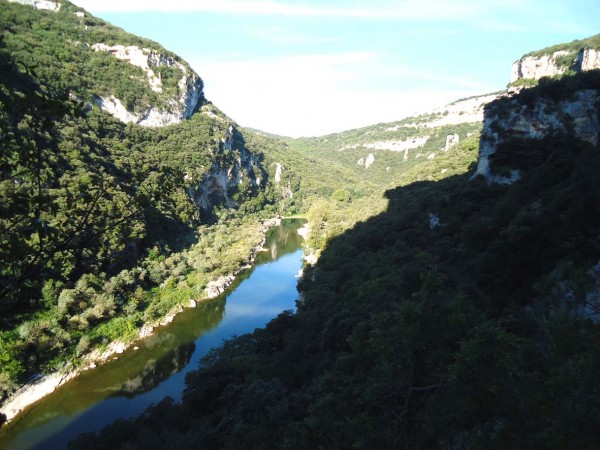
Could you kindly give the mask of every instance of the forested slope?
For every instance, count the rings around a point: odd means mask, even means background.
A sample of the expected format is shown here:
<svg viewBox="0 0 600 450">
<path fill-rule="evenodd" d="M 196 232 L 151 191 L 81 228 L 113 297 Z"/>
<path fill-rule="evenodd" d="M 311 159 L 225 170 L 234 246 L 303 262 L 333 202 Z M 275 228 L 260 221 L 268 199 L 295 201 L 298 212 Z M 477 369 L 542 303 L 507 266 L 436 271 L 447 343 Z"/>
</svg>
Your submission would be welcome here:
<svg viewBox="0 0 600 450">
<path fill-rule="evenodd" d="M 134 123 L 124 123 L 96 103 L 98 96 L 120 96 L 135 112 L 137 107 L 176 108 L 170 98 L 180 99 L 181 90 L 198 92 L 202 81 L 178 58 L 152 42 L 128 34 L 63 1 L 57 12 L 2 1 L 0 11 L 0 137 L 1 141 L 0 172 L 0 400 L 34 374 L 59 369 L 67 362 L 74 366 L 92 348 L 135 336 L 142 324 L 153 321 L 192 299 L 202 297 L 207 283 L 244 265 L 262 238 L 259 213 L 264 217 L 277 213 L 278 189 L 271 185 L 262 146 L 247 143 L 234 122 L 200 96 L 193 116 L 166 127 L 143 127 Z M 188 71 L 187 77 L 169 82 L 167 62 L 161 65 L 161 92 L 153 90 L 134 65 L 93 49 L 84 41 L 154 47 L 147 52 L 164 54 Z M 194 79 L 194 86 L 183 85 L 180 80 Z"/>
</svg>

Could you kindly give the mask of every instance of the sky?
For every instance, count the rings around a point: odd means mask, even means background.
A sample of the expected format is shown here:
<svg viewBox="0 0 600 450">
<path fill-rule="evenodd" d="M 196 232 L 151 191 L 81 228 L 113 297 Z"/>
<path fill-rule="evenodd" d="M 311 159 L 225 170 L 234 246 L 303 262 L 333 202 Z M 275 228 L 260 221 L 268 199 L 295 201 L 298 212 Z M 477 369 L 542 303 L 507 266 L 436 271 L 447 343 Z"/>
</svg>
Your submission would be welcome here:
<svg viewBox="0 0 600 450">
<path fill-rule="evenodd" d="M 512 63 L 530 51 L 600 33 L 600 0 L 344 0 L 74 0 L 75 4 L 128 31 L 153 40 L 187 60 L 203 79 L 205 96 L 240 125 L 291 137 L 323 135 L 378 123 L 394 121 L 441 106 L 457 99 L 504 89 L 509 81 Z"/>
</svg>

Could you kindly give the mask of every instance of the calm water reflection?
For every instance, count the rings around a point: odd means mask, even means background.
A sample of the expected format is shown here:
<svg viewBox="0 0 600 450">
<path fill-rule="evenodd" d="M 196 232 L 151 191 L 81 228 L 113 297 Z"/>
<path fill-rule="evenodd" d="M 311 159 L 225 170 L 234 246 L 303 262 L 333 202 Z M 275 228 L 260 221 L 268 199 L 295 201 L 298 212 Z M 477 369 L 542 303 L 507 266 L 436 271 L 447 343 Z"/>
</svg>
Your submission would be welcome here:
<svg viewBox="0 0 600 450">
<path fill-rule="evenodd" d="M 186 373 L 196 368 L 199 360 L 211 348 L 218 345 L 226 338 L 248 332 L 263 326 L 281 311 L 294 308 L 297 296 L 295 275 L 300 270 L 302 262 L 301 240 L 296 230 L 302 224 L 298 221 L 284 221 L 282 226 L 271 229 L 267 237 L 266 251 L 258 254 L 255 266 L 239 275 L 235 283 L 221 296 L 211 301 L 200 303 L 197 308 L 187 310 L 177 316 L 170 325 L 157 329 L 154 335 L 139 343 L 139 350 L 130 349 L 116 359 L 81 375 L 31 407 L 9 426 L 0 430 L 0 449 L 42 449 L 65 448 L 69 440 L 82 432 L 98 430 L 118 418 L 140 414 L 151 404 L 159 401 L 167 395 L 179 400 L 183 390 Z"/>
</svg>

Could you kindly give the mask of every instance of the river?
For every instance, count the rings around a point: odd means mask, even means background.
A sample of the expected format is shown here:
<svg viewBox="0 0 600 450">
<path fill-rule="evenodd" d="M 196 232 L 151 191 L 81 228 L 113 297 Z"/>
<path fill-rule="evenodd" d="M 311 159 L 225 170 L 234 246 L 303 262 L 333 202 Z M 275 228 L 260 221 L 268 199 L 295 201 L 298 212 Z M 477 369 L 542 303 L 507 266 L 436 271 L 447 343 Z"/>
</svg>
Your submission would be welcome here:
<svg viewBox="0 0 600 450">
<path fill-rule="evenodd" d="M 253 267 L 240 273 L 233 284 L 220 296 L 212 300 L 199 303 L 197 307 L 188 309 L 176 316 L 171 324 L 156 329 L 153 335 L 131 347 L 117 358 L 81 374 L 38 402 L 29 407 L 9 424 L 0 429 L 0 449 L 55 449 L 66 448 L 68 442 L 80 433 L 99 430 L 116 419 L 141 414 L 150 404 L 158 402 L 168 395 L 175 399 L 181 399 L 186 374 L 197 368 L 199 360 L 213 347 L 218 346 L 224 339 L 262 327 L 283 310 L 295 308 L 297 275 L 302 265 L 301 237 L 297 233 L 300 221 L 284 220 L 281 225 L 268 230 L 266 251 L 258 253 Z"/>
</svg>

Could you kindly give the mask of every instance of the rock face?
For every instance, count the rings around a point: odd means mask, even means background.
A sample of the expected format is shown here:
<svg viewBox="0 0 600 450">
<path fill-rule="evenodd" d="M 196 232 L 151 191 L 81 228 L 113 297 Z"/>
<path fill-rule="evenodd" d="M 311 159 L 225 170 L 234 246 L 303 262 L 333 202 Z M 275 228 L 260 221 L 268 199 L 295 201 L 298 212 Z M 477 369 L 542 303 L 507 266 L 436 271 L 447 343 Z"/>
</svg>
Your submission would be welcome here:
<svg viewBox="0 0 600 450">
<path fill-rule="evenodd" d="M 223 276 L 215 280 L 208 283 L 205 289 L 205 294 L 206 298 L 211 299 L 216 297 L 223 293 L 228 286 L 234 281 L 235 277 L 232 275 L 226 275 L 228 276 Z"/>
<path fill-rule="evenodd" d="M 523 104 L 518 96 L 507 98 L 500 102 L 493 103 L 487 110 L 481 137 L 477 173 L 484 176 L 489 183 L 495 183 L 508 184 L 521 178 L 519 172 L 513 170 L 510 175 L 503 175 L 493 174 L 490 165 L 490 157 L 495 154 L 500 144 L 512 138 L 519 138 L 540 139 L 554 133 L 558 134 L 571 135 L 578 139 L 597 145 L 600 131 L 599 109 L 600 99 L 600 91 L 596 89 L 583 89 L 574 92 L 568 99 L 555 100 L 550 98 L 540 98 L 531 105 Z"/>
<path fill-rule="evenodd" d="M 362 157 L 357 161 L 357 165 L 362 166 L 364 166 L 366 170 L 367 169 L 375 162 L 375 158 L 373 154 L 369 154 L 366 158 Z"/>
<path fill-rule="evenodd" d="M 22 4 L 32 6 L 37 9 L 48 10 L 54 12 L 58 12 L 61 6 L 60 3 L 52 1 L 42 0 L 8 0 L 9 2 Z"/>
<path fill-rule="evenodd" d="M 600 68 L 600 50 L 594 49 L 584 49 L 579 52 L 578 57 L 576 63 L 577 67 L 582 71 L 594 70 Z"/>
<path fill-rule="evenodd" d="M 569 65 L 560 64 L 556 61 L 561 57 L 568 57 L 570 52 L 561 50 L 548 55 L 534 56 L 525 56 L 513 64 L 511 74 L 511 83 L 521 79 L 538 79 L 542 77 L 562 74 L 569 69 Z M 575 59 L 575 55 L 573 55 L 573 60 Z"/>
<path fill-rule="evenodd" d="M 543 77 L 563 74 L 569 70 L 577 72 L 586 71 L 600 68 L 600 51 L 589 48 L 583 48 L 577 52 L 568 50 L 560 50 L 549 54 L 537 56 L 525 56 L 513 64 L 511 74 L 511 83 L 521 79 L 539 79 Z"/>
<path fill-rule="evenodd" d="M 453 133 L 446 136 L 446 142 L 445 144 L 444 151 L 448 150 L 459 143 L 460 139 L 459 135 L 457 133 Z"/>
<path fill-rule="evenodd" d="M 454 102 L 433 110 L 424 116 L 427 120 L 420 120 L 403 126 L 413 128 L 432 128 L 450 125 L 456 125 L 470 123 L 479 123 L 483 121 L 484 113 L 484 107 L 504 94 L 501 93 L 494 93 L 458 100 Z M 400 127 L 390 127 L 388 131 L 394 131 Z"/>
<path fill-rule="evenodd" d="M 216 202 L 222 202 L 228 207 L 235 207 L 235 203 L 230 196 L 230 190 L 242 184 L 245 176 L 249 178 L 249 183 L 258 188 L 265 177 L 258 176 L 263 170 L 258 156 L 244 148 L 233 151 L 235 128 L 231 124 L 227 130 L 226 136 L 222 138 L 214 160 L 208 172 L 202 177 L 201 181 L 188 189 L 188 193 L 198 207 L 208 211 Z"/>
<path fill-rule="evenodd" d="M 278 184 L 279 183 L 281 182 L 282 175 L 283 171 L 283 167 L 281 164 L 277 163 L 276 164 L 276 169 L 274 178 L 274 182 Z"/>
<path fill-rule="evenodd" d="M 154 105 L 147 105 L 146 109 L 140 113 L 128 111 L 119 99 L 113 96 L 105 97 L 96 97 L 94 101 L 102 109 L 125 123 L 133 122 L 145 126 L 164 126 L 178 123 L 183 120 L 188 119 L 195 111 L 204 98 L 202 81 L 198 75 L 190 69 L 170 56 L 158 53 L 154 49 L 119 45 L 109 46 L 102 43 L 96 43 L 90 47 L 97 52 L 108 52 L 118 59 L 126 61 L 132 65 L 140 68 L 145 72 L 149 87 L 155 92 L 162 93 L 164 88 L 160 69 L 173 68 L 181 73 L 181 77 L 177 83 L 178 94 L 167 98 L 163 107 L 158 107 Z"/>
</svg>

